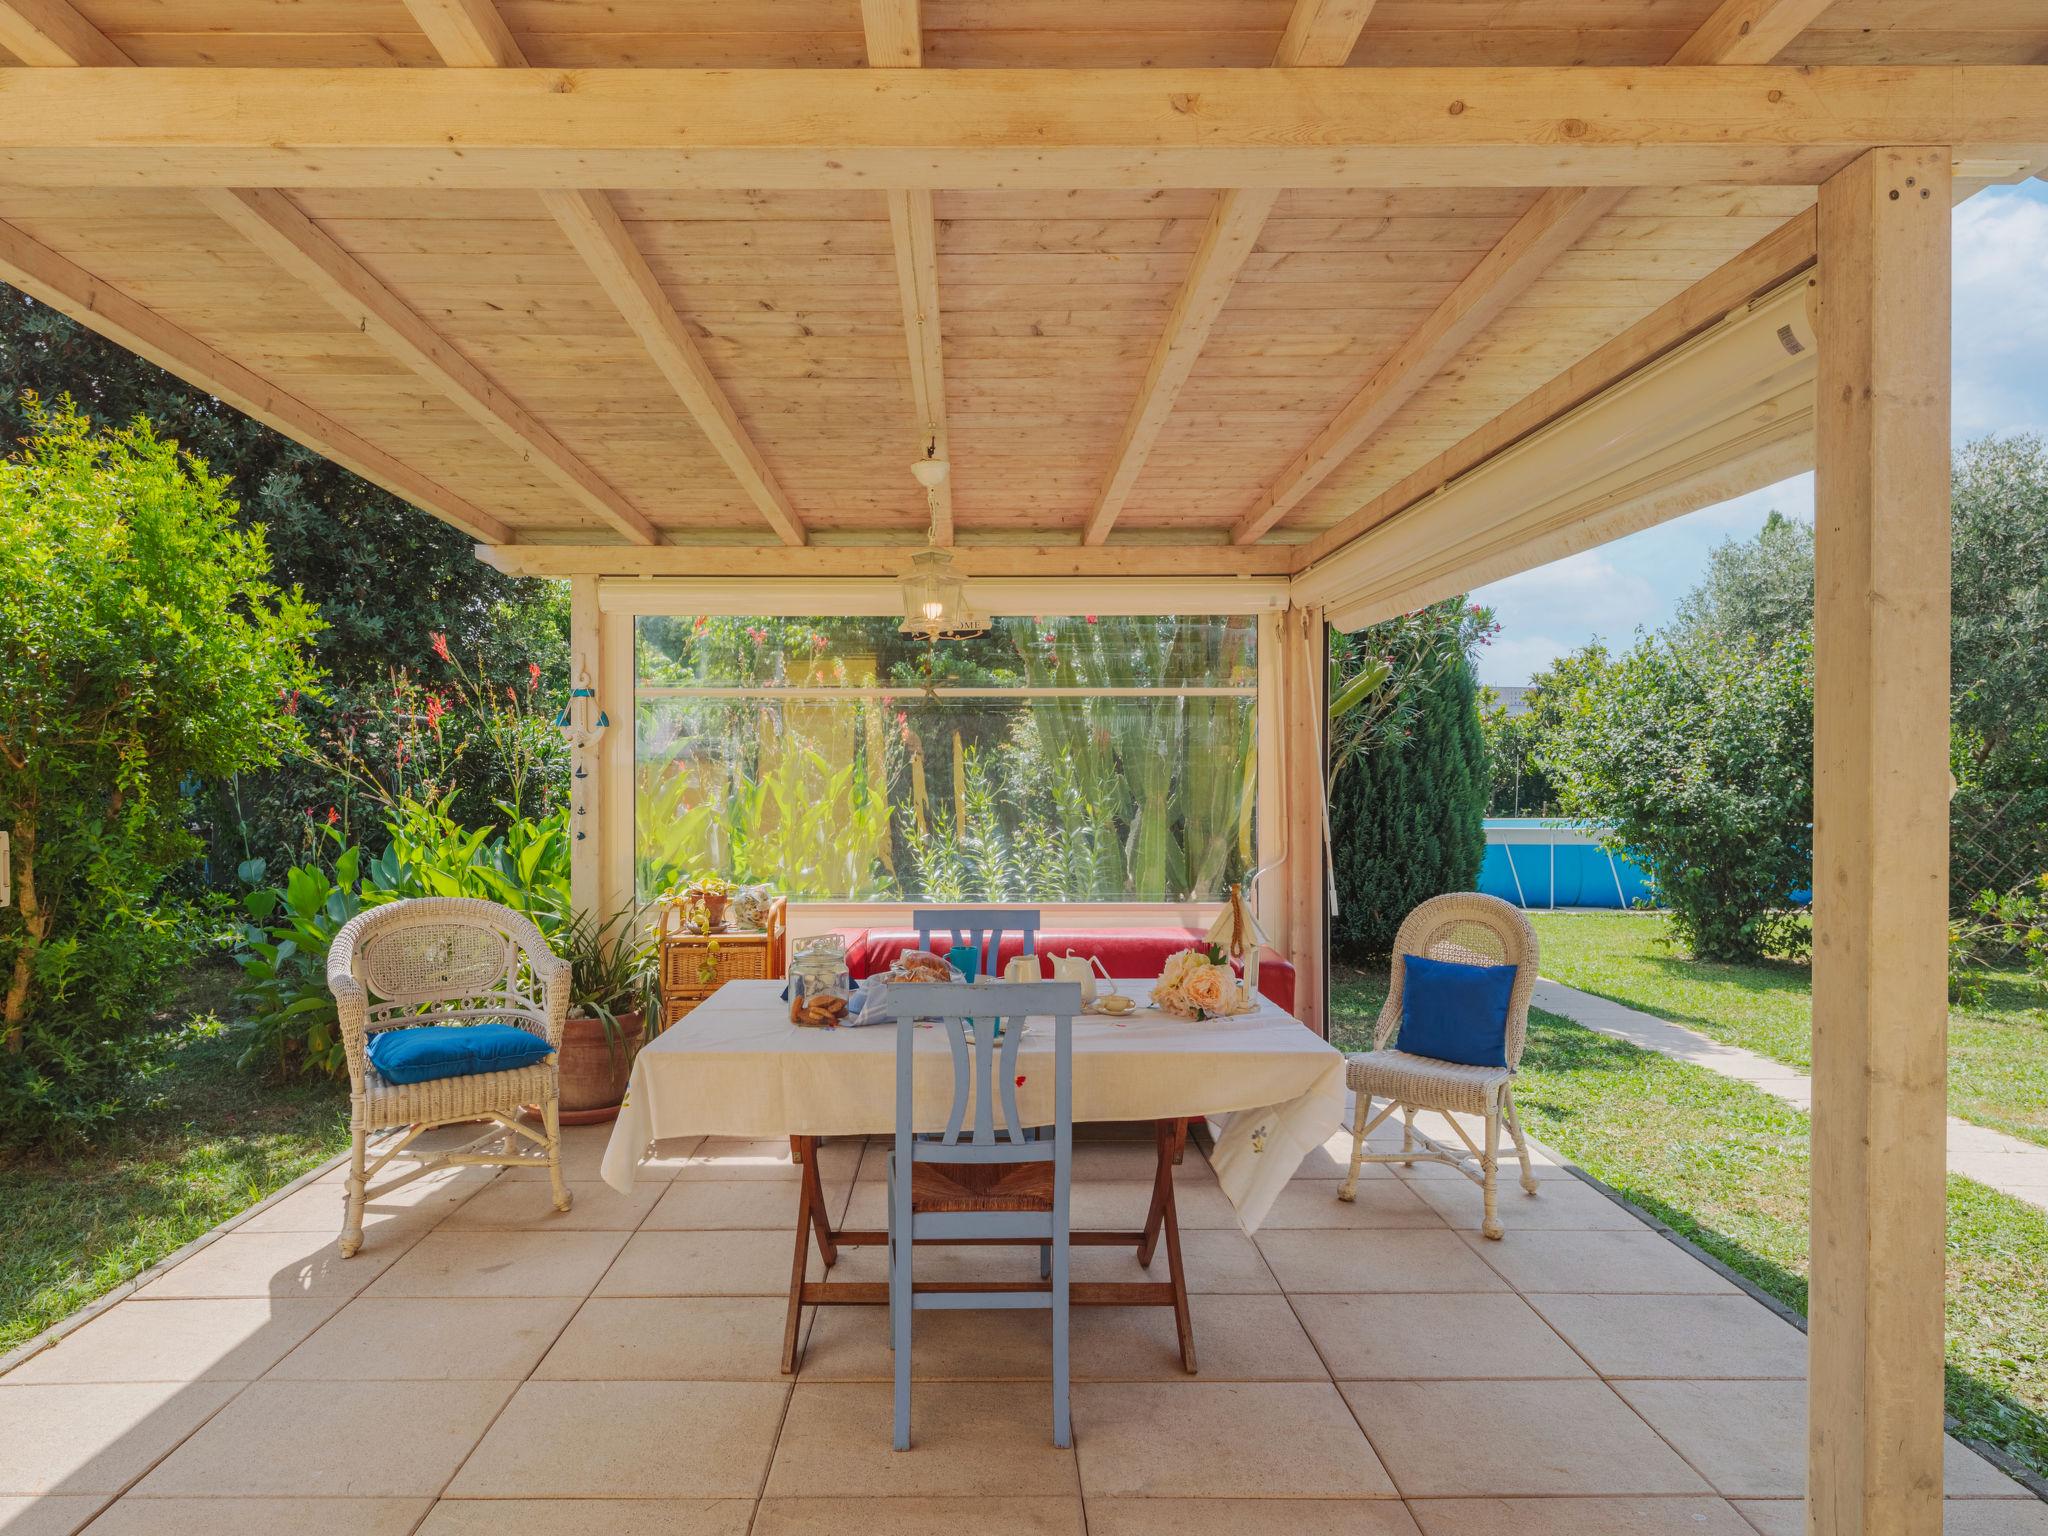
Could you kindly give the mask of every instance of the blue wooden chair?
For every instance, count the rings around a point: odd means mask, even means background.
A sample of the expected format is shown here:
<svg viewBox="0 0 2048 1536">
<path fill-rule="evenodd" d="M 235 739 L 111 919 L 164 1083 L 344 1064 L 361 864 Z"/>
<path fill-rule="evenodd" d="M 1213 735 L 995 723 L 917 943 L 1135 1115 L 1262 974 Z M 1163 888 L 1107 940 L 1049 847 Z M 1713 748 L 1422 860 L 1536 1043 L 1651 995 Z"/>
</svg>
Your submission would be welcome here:
<svg viewBox="0 0 2048 1536">
<path fill-rule="evenodd" d="M 1072 1157 L 1071 1026 L 1082 1005 L 1078 983 L 1044 981 L 990 985 L 902 984 L 878 1001 L 896 1021 L 896 1137 L 889 1167 L 890 1332 L 894 1358 L 894 1445 L 899 1451 L 910 1448 L 912 1322 L 916 1309 L 1051 1309 L 1053 1330 L 1053 1442 L 1063 1449 L 1072 1443 L 1069 1396 L 1069 1236 Z M 913 1282 L 914 1244 L 927 1240 L 1039 1244 L 1041 1280 L 985 1283 L 970 1291 Z M 1017 1066 L 1026 1016 L 1052 1019 L 1053 1136 L 1034 1140 L 1018 1113 Z M 913 1101 L 916 1019 L 938 1020 L 950 1048 L 953 1092 L 943 1132 L 920 1136 Z"/>
<path fill-rule="evenodd" d="M 1037 909 L 985 908 L 914 908 L 910 918 L 922 948 L 931 949 L 934 935 L 943 932 L 955 947 L 973 947 L 980 956 L 980 974 L 987 978 L 1001 975 L 999 952 L 1003 936 L 1013 931 L 1021 935 L 1021 953 L 1033 956 L 1041 917 Z"/>
</svg>

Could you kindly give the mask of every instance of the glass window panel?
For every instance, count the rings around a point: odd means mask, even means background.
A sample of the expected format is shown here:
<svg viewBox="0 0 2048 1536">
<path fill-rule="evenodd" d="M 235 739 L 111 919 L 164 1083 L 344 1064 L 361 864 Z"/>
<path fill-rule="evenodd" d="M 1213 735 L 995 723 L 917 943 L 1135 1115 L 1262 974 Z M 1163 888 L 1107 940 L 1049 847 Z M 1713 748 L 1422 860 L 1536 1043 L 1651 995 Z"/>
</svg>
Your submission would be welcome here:
<svg viewBox="0 0 2048 1536">
<path fill-rule="evenodd" d="M 1256 625 L 1251 617 L 1006 619 L 978 640 L 929 647 L 897 635 L 893 619 L 644 618 L 637 623 L 637 880 L 644 900 L 707 868 L 775 885 L 797 900 L 1163 901 L 1216 899 L 1254 867 Z"/>
</svg>

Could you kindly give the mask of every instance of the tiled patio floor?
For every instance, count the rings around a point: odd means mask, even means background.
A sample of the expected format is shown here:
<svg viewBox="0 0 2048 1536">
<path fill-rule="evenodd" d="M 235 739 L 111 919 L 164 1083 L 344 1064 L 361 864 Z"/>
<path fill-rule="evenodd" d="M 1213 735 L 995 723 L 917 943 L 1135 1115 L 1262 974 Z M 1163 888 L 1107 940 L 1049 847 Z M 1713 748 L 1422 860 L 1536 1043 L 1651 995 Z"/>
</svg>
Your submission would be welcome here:
<svg viewBox="0 0 2048 1536">
<path fill-rule="evenodd" d="M 334 1173 L 260 1212 L 0 1380 L 0 1531 L 7 1536 L 292 1536 L 564 1530 L 583 1536 L 776 1536 L 1013 1531 L 1038 1536 L 1547 1536 L 1741 1536 L 1803 1532 L 1804 1336 L 1559 1166 L 1545 1166 L 1537 1198 L 1504 1185 L 1505 1242 L 1478 1237 L 1479 1192 L 1442 1167 L 1370 1170 L 1354 1206 L 1335 1201 L 1346 1137 L 1312 1157 L 1255 1240 L 1238 1231 L 1207 1166 L 1192 1149 L 1179 1182 L 1202 1374 L 1182 1375 L 1165 1311 L 1080 1311 L 1075 1318 L 1075 1450 L 1050 1447 L 1044 1316 L 928 1313 L 917 1324 L 916 1451 L 892 1453 L 884 1312 L 870 1307 L 812 1313 L 795 1382 L 777 1372 L 795 1185 L 782 1144 L 673 1144 L 629 1198 L 597 1182 L 605 1128 L 568 1133 L 575 1211 L 552 1214 L 544 1179 L 472 1169 L 413 1186 L 381 1208 L 357 1259 L 335 1257 L 339 1183 Z M 1950 1445 L 1947 1530 L 1957 1536 L 2048 1536 L 2048 1508 L 1961 1445 Z M 1084 1145 L 1077 1208 L 1092 1225 L 1141 1221 L 1150 1147 Z M 829 1199 L 862 1213 L 878 1198 L 881 1149 L 839 1143 L 823 1157 Z M 1028 1251 L 921 1253 L 919 1269 L 1014 1273 Z M 1131 1256 L 1101 1249 L 1076 1254 L 1080 1278 L 1137 1274 Z M 879 1251 L 854 1250 L 835 1273 L 881 1276 Z"/>
</svg>

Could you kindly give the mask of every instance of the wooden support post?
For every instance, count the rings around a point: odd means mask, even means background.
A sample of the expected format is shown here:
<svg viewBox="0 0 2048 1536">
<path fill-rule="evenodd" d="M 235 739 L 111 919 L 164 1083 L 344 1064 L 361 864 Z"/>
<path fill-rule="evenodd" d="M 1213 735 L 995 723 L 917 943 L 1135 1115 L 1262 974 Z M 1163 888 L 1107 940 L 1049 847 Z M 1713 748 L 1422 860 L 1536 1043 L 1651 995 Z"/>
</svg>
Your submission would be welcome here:
<svg viewBox="0 0 2048 1536">
<path fill-rule="evenodd" d="M 601 745 L 572 752 L 570 797 L 571 879 L 572 906 L 577 913 L 602 916 L 602 833 L 605 803 Z M 579 576 L 570 579 L 570 688 L 585 686 L 579 679 L 587 671 L 589 687 L 601 687 L 602 665 L 597 577 Z M 571 722 L 580 723 L 578 709 L 597 700 L 570 700 Z"/>
<path fill-rule="evenodd" d="M 1819 207 L 1819 348 L 1817 398 L 1816 701 L 1809 1530 L 1815 1536 L 1937 1536 L 1942 1524 L 1949 639 L 1950 150 L 1921 148 L 1871 150 L 1823 184 Z"/>
<path fill-rule="evenodd" d="M 1324 609 L 1318 606 L 1290 608 L 1280 619 L 1282 708 L 1280 754 L 1284 862 L 1279 865 L 1281 928 L 1279 944 L 1296 969 L 1295 1014 L 1311 1028 L 1326 1035 L 1325 1000 L 1327 983 L 1326 853 L 1324 831 L 1326 777 L 1324 704 L 1326 658 Z"/>
</svg>

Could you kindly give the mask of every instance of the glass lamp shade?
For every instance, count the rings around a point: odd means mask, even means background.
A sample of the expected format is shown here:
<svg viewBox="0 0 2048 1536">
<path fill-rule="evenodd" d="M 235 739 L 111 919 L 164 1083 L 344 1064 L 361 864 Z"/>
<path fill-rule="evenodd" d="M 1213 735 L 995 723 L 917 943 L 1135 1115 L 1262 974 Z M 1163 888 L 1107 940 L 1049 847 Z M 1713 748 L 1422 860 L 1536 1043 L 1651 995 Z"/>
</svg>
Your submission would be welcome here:
<svg viewBox="0 0 2048 1536">
<path fill-rule="evenodd" d="M 987 619 L 968 610 L 964 584 L 954 570 L 951 555 L 943 550 L 929 549 L 913 557 L 910 571 L 902 580 L 905 617 L 899 632 L 928 640 L 967 638 L 987 632 Z"/>
</svg>

